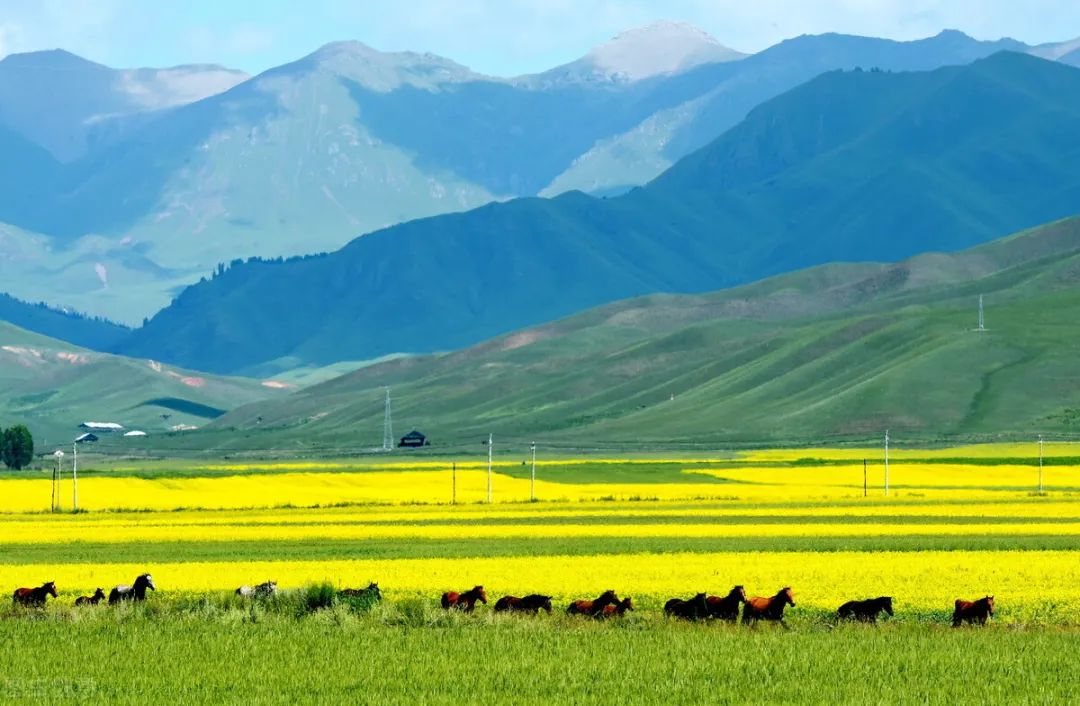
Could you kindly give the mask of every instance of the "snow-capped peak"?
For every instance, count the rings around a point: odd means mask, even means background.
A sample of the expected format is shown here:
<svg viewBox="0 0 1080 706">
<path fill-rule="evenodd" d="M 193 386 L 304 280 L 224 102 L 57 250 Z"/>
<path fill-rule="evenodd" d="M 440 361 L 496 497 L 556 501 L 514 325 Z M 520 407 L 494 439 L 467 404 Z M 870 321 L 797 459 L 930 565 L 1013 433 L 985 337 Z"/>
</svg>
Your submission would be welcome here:
<svg viewBox="0 0 1080 706">
<path fill-rule="evenodd" d="M 745 55 L 724 46 L 706 32 L 685 22 L 659 21 L 645 26 L 620 33 L 611 40 L 595 48 L 576 63 L 587 65 L 596 73 L 633 81 L 657 75 L 681 71 L 703 64 L 739 59 Z"/>
</svg>

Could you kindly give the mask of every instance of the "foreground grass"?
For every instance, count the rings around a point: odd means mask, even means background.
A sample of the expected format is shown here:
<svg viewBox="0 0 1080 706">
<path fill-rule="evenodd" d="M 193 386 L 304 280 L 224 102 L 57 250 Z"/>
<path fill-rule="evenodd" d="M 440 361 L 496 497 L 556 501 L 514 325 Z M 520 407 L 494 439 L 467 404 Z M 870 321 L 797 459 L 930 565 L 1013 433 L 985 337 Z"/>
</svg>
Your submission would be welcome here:
<svg viewBox="0 0 1080 706">
<path fill-rule="evenodd" d="M 39 616 L 9 615 L 0 620 L 5 639 L 0 645 L 0 700 L 51 702 L 78 700 L 117 703 L 235 703 L 621 703 L 634 704 L 675 703 L 1068 703 L 1080 688 L 1075 667 L 1076 631 L 1045 629 L 1029 631 L 997 626 L 958 630 L 921 624 L 836 627 L 796 622 L 792 630 L 676 624 L 651 615 L 603 624 L 556 615 L 529 619 L 451 615 L 419 603 L 406 603 L 359 615 L 333 608 L 302 618 L 234 606 L 188 604 L 185 610 L 97 609 Z"/>
</svg>

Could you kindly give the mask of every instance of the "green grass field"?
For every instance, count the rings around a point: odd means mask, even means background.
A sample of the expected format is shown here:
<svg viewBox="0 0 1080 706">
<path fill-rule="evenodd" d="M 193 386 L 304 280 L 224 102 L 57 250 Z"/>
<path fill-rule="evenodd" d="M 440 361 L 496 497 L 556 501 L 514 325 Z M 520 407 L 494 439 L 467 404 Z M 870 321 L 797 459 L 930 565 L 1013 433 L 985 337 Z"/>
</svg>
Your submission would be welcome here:
<svg viewBox="0 0 1080 706">
<path fill-rule="evenodd" d="M 102 609 L 78 619 L 2 620 L 5 648 L 0 650 L 0 701 L 50 703 L 82 701 L 97 703 L 330 703 L 399 704 L 571 703 L 586 704 L 815 703 L 1040 704 L 1073 702 L 1080 686 L 1075 665 L 1075 631 L 959 630 L 906 626 L 817 628 L 786 631 L 675 624 L 647 616 L 618 624 L 571 623 L 567 618 L 513 619 L 471 618 L 387 609 L 360 618 L 337 610 L 302 619 L 229 611 L 195 611 L 164 616 Z"/>
</svg>

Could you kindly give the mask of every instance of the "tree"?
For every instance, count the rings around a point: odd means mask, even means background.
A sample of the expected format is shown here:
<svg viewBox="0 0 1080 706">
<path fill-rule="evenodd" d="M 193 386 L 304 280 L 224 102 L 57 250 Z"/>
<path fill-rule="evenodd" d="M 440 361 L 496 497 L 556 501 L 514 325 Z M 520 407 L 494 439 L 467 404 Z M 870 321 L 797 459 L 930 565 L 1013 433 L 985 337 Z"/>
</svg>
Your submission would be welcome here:
<svg viewBox="0 0 1080 706">
<path fill-rule="evenodd" d="M 31 433 L 25 425 L 16 425 L 4 431 L 0 437 L 0 459 L 8 468 L 19 470 L 30 464 L 33 457 L 33 441 Z"/>
</svg>

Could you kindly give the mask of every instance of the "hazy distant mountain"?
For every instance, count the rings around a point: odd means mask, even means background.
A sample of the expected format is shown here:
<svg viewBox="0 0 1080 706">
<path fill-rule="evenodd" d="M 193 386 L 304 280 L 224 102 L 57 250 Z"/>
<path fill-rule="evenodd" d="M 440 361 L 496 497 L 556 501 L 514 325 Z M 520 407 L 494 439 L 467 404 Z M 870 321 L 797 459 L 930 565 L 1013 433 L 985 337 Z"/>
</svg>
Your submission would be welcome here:
<svg viewBox="0 0 1080 706">
<path fill-rule="evenodd" d="M 1080 158 L 1080 70 L 1015 53 L 1002 53 L 968 66 L 913 73 L 830 72 L 755 109 L 746 120 L 648 185 L 616 199 L 595 199 L 576 192 L 551 200 L 529 198 L 404 224 L 357 239 L 336 253 L 282 263 L 262 262 L 239 265 L 187 290 L 124 345 L 123 352 L 203 369 L 233 371 L 282 357 L 316 363 L 455 348 L 622 297 L 664 291 L 699 292 L 821 263 L 840 260 L 897 260 L 923 251 L 957 249 L 1077 212 L 1080 201 L 1080 174 L 1073 167 Z"/>
<path fill-rule="evenodd" d="M 152 112 L 193 102 L 224 91 L 249 78 L 245 73 L 212 65 L 181 66 L 163 69 L 113 69 L 81 58 L 62 49 L 10 55 L 0 61 L 0 124 L 48 150 L 60 162 L 72 161 L 91 151 L 102 142 L 117 139 L 124 128 L 130 126 L 133 118 Z"/>
<path fill-rule="evenodd" d="M 550 85 L 571 82 L 629 82 L 684 71 L 705 64 L 726 62 L 740 59 L 747 56 L 724 46 L 709 34 L 689 24 L 664 21 L 620 33 L 608 42 L 593 49 L 580 59 L 535 76 L 518 79 L 537 85 Z"/>
<path fill-rule="evenodd" d="M 798 38 L 742 59 L 707 35 L 686 25 L 662 23 L 625 33 L 566 66 L 538 76 L 509 79 L 485 77 L 447 59 L 428 54 L 380 52 L 356 41 L 331 44 L 304 58 L 218 92 L 241 77 L 216 66 L 118 72 L 60 51 L 14 56 L 0 62 L 0 152 L 15 158 L 0 161 L 0 238 L 12 248 L 0 255 L 0 288 L 27 300 L 43 300 L 134 324 L 167 304 L 174 295 L 221 263 L 253 256 L 278 257 L 332 250 L 361 234 L 417 218 L 459 211 L 518 196 L 553 195 L 573 188 L 604 195 L 646 182 L 743 119 L 753 107 L 828 70 L 857 67 L 912 70 L 967 63 L 1002 48 L 1031 49 L 1015 41 L 979 42 L 955 31 L 910 43 L 836 35 Z"/>
</svg>

